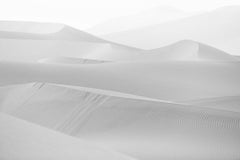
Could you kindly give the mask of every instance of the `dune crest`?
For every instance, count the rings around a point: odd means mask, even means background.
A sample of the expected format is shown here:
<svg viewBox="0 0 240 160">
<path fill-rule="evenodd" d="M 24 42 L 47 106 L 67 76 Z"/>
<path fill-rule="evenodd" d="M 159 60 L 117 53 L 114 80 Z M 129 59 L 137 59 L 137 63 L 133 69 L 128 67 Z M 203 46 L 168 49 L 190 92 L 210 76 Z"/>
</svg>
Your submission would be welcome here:
<svg viewBox="0 0 240 160">
<path fill-rule="evenodd" d="M 147 51 L 147 53 L 145 54 L 139 55 L 139 59 L 137 56 L 136 59 L 137 60 L 174 60 L 193 61 L 197 60 L 204 61 L 238 61 L 239 59 L 225 52 L 215 48 L 195 41 L 189 40 L 183 40 L 173 44 L 160 48 Z"/>
</svg>

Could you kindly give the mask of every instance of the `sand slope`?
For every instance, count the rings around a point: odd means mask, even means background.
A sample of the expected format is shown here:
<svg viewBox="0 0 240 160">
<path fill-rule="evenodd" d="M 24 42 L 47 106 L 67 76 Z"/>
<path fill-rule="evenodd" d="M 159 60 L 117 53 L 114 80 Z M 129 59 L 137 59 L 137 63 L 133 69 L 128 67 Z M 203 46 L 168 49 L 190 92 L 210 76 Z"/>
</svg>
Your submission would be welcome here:
<svg viewBox="0 0 240 160">
<path fill-rule="evenodd" d="M 27 61 L 36 61 L 40 59 L 56 57 L 61 56 L 65 57 L 88 58 L 93 59 L 116 60 L 127 59 L 138 54 L 139 49 L 134 48 L 106 41 L 87 33 L 63 24 L 40 23 L 32 22 L 26 22 L 4 21 L 0 21 L 0 59 L 4 60 Z"/>
<path fill-rule="evenodd" d="M 239 89 L 240 85 L 239 62 L 197 61 L 171 61 L 159 63 L 160 62 L 130 62 L 108 63 L 85 65 L 72 65 L 50 64 L 23 63 L 11 62 L 0 62 L 1 85 L 32 82 L 46 82 L 64 84 L 115 91 L 153 98 L 157 99 L 177 101 L 224 96 L 238 95 L 240 93 Z"/>
<path fill-rule="evenodd" d="M 184 61 L 239 61 L 239 59 L 227 53 L 215 48 L 195 41 L 189 40 L 183 40 L 173 44 L 160 48 L 147 51 L 145 54 L 142 54 L 136 57 L 134 60 L 140 60 L 144 61 L 148 60 L 153 61 L 159 60 L 168 61 L 179 61 L 177 60 Z"/>
<path fill-rule="evenodd" d="M 1 159 L 10 160 L 29 160 L 34 159 L 41 160 L 45 160 L 54 159 L 52 160 L 70 159 L 74 160 L 85 159 L 93 160 L 98 159 L 111 159 L 121 160 L 130 159 L 125 156 L 93 146 L 79 139 L 75 139 L 71 137 L 46 129 L 12 117 L 6 115 L 1 113 L 0 116 L 0 126 L 1 130 L 0 135 L 0 147 L 1 145 L 0 155 Z"/>
<path fill-rule="evenodd" d="M 118 97 L 109 95 L 99 94 L 68 88 L 50 84 L 41 84 L 35 84 L 23 85 L 9 95 L 2 104 L 4 107 L 2 111 L 15 116 L 73 136 L 79 137 L 102 146 L 108 147 L 138 159 L 158 159 L 162 158 L 173 159 L 185 158 L 196 159 L 236 159 L 240 157 L 239 152 L 240 143 L 239 139 L 240 127 L 239 129 L 240 119 L 240 115 L 231 110 L 231 108 L 223 110 L 219 108 L 204 107 L 183 105 L 174 103 L 157 102 L 146 100 Z"/>
<path fill-rule="evenodd" d="M 231 96 L 217 97 L 201 99 L 199 99 L 183 102 L 182 103 L 193 105 L 204 106 L 211 106 L 213 108 L 217 108 L 225 110 L 229 110 L 229 109 L 235 112 L 239 112 L 240 110 L 240 99 L 239 95 L 234 95 L 236 96 Z"/>
<path fill-rule="evenodd" d="M 107 41 L 105 41 L 99 38 L 92 35 L 73 28 L 69 26 L 63 24 L 47 23 L 32 22 L 10 21 L 0 21 L 0 36 L 1 38 L 22 39 L 31 39 L 52 40 L 68 40 L 77 41 L 96 42 L 103 43 Z"/>
</svg>

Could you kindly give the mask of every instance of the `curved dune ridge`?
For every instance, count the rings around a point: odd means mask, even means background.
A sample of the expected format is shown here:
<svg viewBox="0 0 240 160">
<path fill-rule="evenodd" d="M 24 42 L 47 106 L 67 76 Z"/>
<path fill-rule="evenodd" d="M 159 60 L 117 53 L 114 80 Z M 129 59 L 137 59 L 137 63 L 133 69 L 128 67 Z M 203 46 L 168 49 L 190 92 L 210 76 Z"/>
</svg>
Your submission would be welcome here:
<svg viewBox="0 0 240 160">
<path fill-rule="evenodd" d="M 217 97 L 209 98 L 199 99 L 183 102 L 180 103 L 193 105 L 204 106 L 210 106 L 214 108 L 225 109 L 230 109 L 235 112 L 239 112 L 240 108 L 239 106 L 240 102 L 240 96 L 238 95 L 234 95 L 236 96 L 229 96 Z"/>
<path fill-rule="evenodd" d="M 62 24 L 41 23 L 31 22 L 10 22 L 0 21 L 0 56 L 1 60 L 28 61 L 32 61 L 37 62 L 39 59 L 43 59 L 57 57 L 66 57 L 81 58 L 107 60 L 114 60 L 131 59 L 131 57 L 138 55 L 140 50 L 135 48 L 130 47 L 103 40 L 97 37 L 87 33 Z M 56 29 L 56 31 L 49 31 Z"/>
<path fill-rule="evenodd" d="M 224 61 L 225 62 L 214 61 L 165 61 L 161 63 L 157 61 L 145 61 L 147 62 L 138 61 L 134 62 L 102 63 L 101 64 L 83 65 L 65 65 L 57 64 L 33 63 L 5 62 L 0 62 L 0 72 L 2 76 L 0 81 L 0 85 L 4 85 L 20 83 L 39 82 L 43 82 L 56 83 L 66 85 L 72 85 L 107 90 L 111 90 L 156 99 L 175 101 L 191 100 L 192 99 L 217 97 L 229 95 L 240 95 L 239 85 L 240 78 L 239 74 L 240 62 Z"/>
<path fill-rule="evenodd" d="M 240 158 L 240 103 L 239 99 L 240 91 L 240 67 L 239 56 L 235 55 L 239 50 L 238 39 L 238 24 L 237 20 L 239 11 L 238 7 L 228 7 L 163 23 L 111 34 L 106 40 L 63 24 L 28 22 L 22 22 L 0 21 L 0 152 L 0 159 L 13 160 L 33 159 L 42 160 L 56 159 L 61 160 L 71 159 L 92 160 L 98 159 L 111 160 L 157 160 L 161 159 L 172 160 L 236 160 Z M 124 46 L 115 42 L 123 42 Z M 130 24 L 126 27 L 135 26 Z"/>
<path fill-rule="evenodd" d="M 140 55 L 135 59 L 138 60 L 187 60 L 191 61 L 194 60 L 202 60 L 223 61 L 239 61 L 239 59 L 227 53 L 213 47 L 197 42 L 190 40 L 184 40 L 177 42 L 168 46 L 157 49 L 150 50 L 147 54 Z"/>
<path fill-rule="evenodd" d="M 66 40 L 81 41 L 94 42 L 103 43 L 107 41 L 105 41 L 97 37 L 92 35 L 73 28 L 64 24 L 50 23 L 29 22 L 11 21 L 0 21 L 0 37 L 3 38 L 24 39 L 35 39 L 48 40 Z"/>
</svg>

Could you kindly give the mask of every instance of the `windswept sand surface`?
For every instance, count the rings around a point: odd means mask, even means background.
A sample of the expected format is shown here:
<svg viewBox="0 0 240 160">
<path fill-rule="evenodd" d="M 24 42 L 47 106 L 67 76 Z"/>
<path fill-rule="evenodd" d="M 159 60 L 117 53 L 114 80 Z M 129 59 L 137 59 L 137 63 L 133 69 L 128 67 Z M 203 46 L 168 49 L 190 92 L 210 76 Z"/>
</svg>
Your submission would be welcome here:
<svg viewBox="0 0 240 160">
<path fill-rule="evenodd" d="M 4 21 L 0 22 L 0 149 L 0 159 L 7 160 L 94 160 L 225 160 L 240 160 L 240 67 L 237 18 L 239 10 L 237 6 L 221 8 L 210 12 L 191 15 L 184 14 L 176 16 L 176 10 L 170 10 L 174 16 L 167 18 L 167 22 L 141 28 L 133 28 L 144 24 L 137 20 L 127 26 L 131 30 L 108 34 L 107 40 L 62 24 Z M 107 25 L 113 22 L 107 22 L 101 28 L 101 24 L 91 30 L 104 33 L 107 27 L 111 27 L 110 32 L 125 28 L 116 25 L 128 22 L 116 18 L 113 25 Z M 145 18 L 156 14 L 155 10 L 149 13 Z"/>
</svg>

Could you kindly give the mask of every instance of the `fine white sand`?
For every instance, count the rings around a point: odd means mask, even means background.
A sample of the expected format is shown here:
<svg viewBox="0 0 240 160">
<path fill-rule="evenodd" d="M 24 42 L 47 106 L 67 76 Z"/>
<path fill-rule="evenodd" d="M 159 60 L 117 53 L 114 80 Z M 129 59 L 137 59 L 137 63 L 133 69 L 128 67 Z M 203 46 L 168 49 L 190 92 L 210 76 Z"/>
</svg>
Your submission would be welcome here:
<svg viewBox="0 0 240 160">
<path fill-rule="evenodd" d="M 91 144 L 89 144 L 84 141 L 80 139 L 73 138 L 38 126 L 12 117 L 4 114 L 0 113 L 0 130 L 1 128 L 0 137 L 0 145 L 1 143 L 0 155 L 1 159 L 8 160 L 30 160 L 34 159 L 41 160 L 50 160 L 48 159 L 57 160 L 63 160 L 68 159 L 77 160 L 81 159 L 96 160 L 102 159 L 125 160 L 129 160 L 133 159 L 115 152 L 100 148 Z"/>
<path fill-rule="evenodd" d="M 110 90 L 158 99 L 176 101 L 190 100 L 193 99 L 214 97 L 240 94 L 240 79 L 240 62 L 218 61 L 165 61 L 161 63 L 157 61 L 136 62 L 106 63 L 86 65 L 71 65 L 36 63 L 2 62 L 0 64 L 0 72 L 1 76 L 0 85 L 5 85 L 18 83 L 39 82 L 46 82 L 55 83 L 101 89 Z"/>
<path fill-rule="evenodd" d="M 223 111 L 222 107 L 212 107 L 211 103 L 207 104 L 203 107 L 200 105 L 185 105 L 178 103 L 164 102 L 131 98 L 120 97 L 112 96 L 108 94 L 101 94 L 70 88 L 62 87 L 50 84 L 37 83 L 39 84 L 33 84 L 21 85 L 11 91 L 2 103 L 2 111 L 17 117 L 61 132 L 73 136 L 78 137 L 99 145 L 110 148 L 138 159 L 157 159 L 167 157 L 174 159 L 192 157 L 195 159 L 234 159 L 239 157 L 239 152 L 240 143 L 239 138 L 240 130 L 239 126 L 240 122 L 239 108 L 237 112 L 230 107 L 226 106 Z"/>
<path fill-rule="evenodd" d="M 157 11 L 148 12 L 132 16 L 146 18 L 146 25 L 139 19 L 130 18 L 123 20 L 119 19 L 95 27 L 92 31 L 107 32 L 129 29 L 129 30 L 103 36 L 107 40 L 63 24 L 4 21 L 0 21 L 0 159 L 7 160 L 80 160 L 171 160 L 240 160 L 240 76 L 239 39 L 238 20 L 239 6 L 222 8 L 197 15 L 178 14 L 175 10 Z M 156 15 L 160 12 L 173 12 L 164 23 Z M 121 24 L 125 24 L 128 20 L 132 21 L 124 28 Z M 148 18 L 154 15 L 153 19 Z"/>
</svg>

